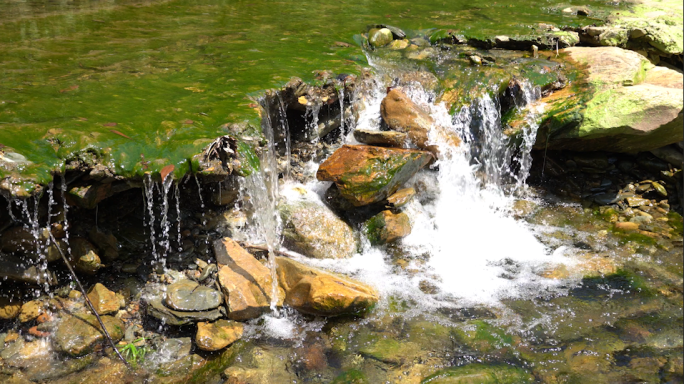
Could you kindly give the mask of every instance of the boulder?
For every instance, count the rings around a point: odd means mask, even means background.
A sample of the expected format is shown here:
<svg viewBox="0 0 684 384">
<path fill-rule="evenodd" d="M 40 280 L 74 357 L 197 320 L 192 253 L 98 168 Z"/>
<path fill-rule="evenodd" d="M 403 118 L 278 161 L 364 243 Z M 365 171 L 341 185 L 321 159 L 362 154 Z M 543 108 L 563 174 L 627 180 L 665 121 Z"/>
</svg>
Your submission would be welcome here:
<svg viewBox="0 0 684 384">
<path fill-rule="evenodd" d="M 366 234 L 372 245 L 379 245 L 394 242 L 411 233 L 411 226 L 409 218 L 407 214 L 402 212 L 395 214 L 388 210 L 385 210 L 370 218 L 364 225 Z"/>
<path fill-rule="evenodd" d="M 285 245 L 289 248 L 304 255 L 319 259 L 328 258 L 334 259 L 351 257 L 357 251 L 357 243 L 352 228 L 345 222 L 334 214 L 331 209 L 319 202 L 306 200 L 288 201 L 280 204 L 279 208 L 283 223 L 283 234 Z"/>
<path fill-rule="evenodd" d="M 406 133 L 393 131 L 384 131 L 370 130 L 356 129 L 353 133 L 354 137 L 358 142 L 370 145 L 385 146 L 389 147 L 406 148 L 408 143 L 408 136 Z"/>
<path fill-rule="evenodd" d="M 241 338 L 243 333 L 243 324 L 229 320 L 219 320 L 213 323 L 209 323 L 201 322 L 196 325 L 198 327 L 195 339 L 195 343 L 199 349 L 207 351 L 217 351 L 222 349 L 233 343 Z"/>
<path fill-rule="evenodd" d="M 219 307 L 223 300 L 221 293 L 218 291 L 206 286 L 200 285 L 196 282 L 191 280 L 181 280 L 167 287 L 164 303 L 169 308 L 179 311 L 204 311 L 213 309 Z"/>
<path fill-rule="evenodd" d="M 378 295 L 372 288 L 348 278 L 317 269 L 285 257 L 276 257 L 278 280 L 286 295 L 284 303 L 304 313 L 325 316 L 348 315 L 358 315 L 363 314 L 372 308 L 378 301 Z"/>
<path fill-rule="evenodd" d="M 270 310 L 271 300 L 273 292 L 273 280 L 271 276 L 271 271 L 257 260 L 248 252 L 232 239 L 226 237 L 215 241 L 213 245 L 216 258 L 220 268 L 218 273 L 219 283 L 225 296 L 228 309 L 228 318 L 235 320 L 246 320 L 258 317 Z M 278 287 L 277 294 L 277 305 L 282 305 L 282 299 L 285 295 L 282 289 Z"/>
<path fill-rule="evenodd" d="M 400 89 L 392 89 L 383 100 L 381 104 L 381 114 L 382 118 L 391 129 L 396 131 L 406 133 L 411 143 L 421 149 L 428 150 L 437 156 L 438 152 L 438 148 L 435 144 L 438 142 L 454 148 L 460 144 L 460 140 L 456 133 L 436 124 L 434 120 L 427 111 L 422 109 L 412 101 Z"/>
<path fill-rule="evenodd" d="M 581 74 L 573 86 L 542 99 L 547 105 L 541 117 L 540 130 L 535 147 L 539 149 L 590 151 L 602 150 L 614 152 L 633 153 L 653 150 L 680 141 L 684 139 L 682 110 L 684 102 L 682 94 L 682 73 L 665 68 L 656 68 L 644 57 L 635 52 L 613 47 L 592 48 L 584 47 L 573 47 L 563 51 L 563 56 L 576 65 Z"/>
<path fill-rule="evenodd" d="M 415 150 L 366 146 L 353 146 L 345 145 L 332 154 L 319 168 L 317 174 L 317 179 L 321 181 L 334 181 L 342 196 L 349 200 L 355 206 L 361 206 L 382 201 L 398 190 L 400 186 L 431 161 L 434 157 L 428 152 Z"/>
<path fill-rule="evenodd" d="M 103 285 L 97 282 L 90 290 L 88 293 L 88 297 L 92 303 L 97 313 L 101 315 L 114 313 L 118 311 L 121 305 L 121 302 L 115 293 L 109 290 Z"/>
<path fill-rule="evenodd" d="M 105 338 L 100 325 L 95 316 L 88 314 L 79 314 L 77 315 L 67 315 L 63 317 L 55 332 L 53 341 L 55 349 L 75 357 L 82 356 L 92 352 L 96 344 L 104 340 Z M 121 340 L 124 334 L 124 325 L 122 321 L 116 318 L 109 316 L 100 316 L 110 336 L 115 342 Z"/>
</svg>

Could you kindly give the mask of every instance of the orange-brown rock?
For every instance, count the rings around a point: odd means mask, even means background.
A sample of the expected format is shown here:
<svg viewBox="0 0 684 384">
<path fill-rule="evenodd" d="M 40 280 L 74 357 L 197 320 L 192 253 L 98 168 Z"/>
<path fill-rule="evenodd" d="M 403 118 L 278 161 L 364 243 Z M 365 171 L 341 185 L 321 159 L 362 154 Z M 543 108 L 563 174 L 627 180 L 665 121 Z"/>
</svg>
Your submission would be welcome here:
<svg viewBox="0 0 684 384">
<path fill-rule="evenodd" d="M 415 150 L 366 146 L 353 146 L 345 145 L 330 156 L 318 169 L 317 178 L 322 181 L 333 181 L 339 190 L 341 195 L 347 199 L 355 206 L 361 206 L 385 200 L 390 195 L 397 191 L 401 185 L 433 159 L 430 152 Z"/>
<path fill-rule="evenodd" d="M 120 307 L 120 301 L 116 294 L 105 287 L 104 285 L 97 283 L 92 287 L 88 293 L 88 296 L 98 314 L 103 315 L 117 312 Z"/>
<path fill-rule="evenodd" d="M 272 286 L 273 282 L 270 270 L 256 259 L 236 242 L 228 237 L 214 241 L 213 246 L 217 262 L 219 266 L 219 283 L 225 296 L 228 309 L 228 318 L 235 320 L 246 320 L 255 318 L 270 310 L 271 299 L 273 291 Z M 278 286 L 278 305 L 282 305 L 282 299 L 285 295 L 282 289 Z"/>
<path fill-rule="evenodd" d="M 349 314 L 356 315 L 365 313 L 377 303 L 378 295 L 372 288 L 351 279 L 308 266 L 288 258 L 282 257 L 276 257 L 278 281 L 286 292 L 285 304 L 289 305 L 301 312 L 315 315 L 330 316 Z"/>
<path fill-rule="evenodd" d="M 439 148 L 435 145 L 439 142 L 449 146 L 459 146 L 460 140 L 456 134 L 437 124 L 427 111 L 424 110 L 417 105 L 406 95 L 400 89 L 392 89 L 383 100 L 381 104 L 381 115 L 383 119 L 390 128 L 395 131 L 407 133 L 410 141 L 419 148 L 430 151 L 437 156 L 439 153 Z M 430 142 L 431 135 L 436 142 Z"/>
<path fill-rule="evenodd" d="M 371 243 L 375 245 L 390 243 L 398 240 L 403 237 L 407 236 L 411 231 L 411 226 L 409 218 L 407 214 L 403 212 L 395 214 L 388 210 L 386 210 L 379 213 L 368 220 L 365 225 L 366 233 Z"/>
<path fill-rule="evenodd" d="M 12 300 L 8 298 L 4 297 L 0 297 L 0 319 L 4 320 L 8 320 L 16 318 L 19 314 L 21 310 L 23 304 L 18 300 Z"/>
<path fill-rule="evenodd" d="M 202 322 L 197 323 L 197 331 L 195 341 L 199 349 L 207 351 L 217 351 L 222 349 L 233 343 L 241 338 L 243 333 L 243 324 L 229 320 L 218 320 L 214 323 Z"/>
</svg>

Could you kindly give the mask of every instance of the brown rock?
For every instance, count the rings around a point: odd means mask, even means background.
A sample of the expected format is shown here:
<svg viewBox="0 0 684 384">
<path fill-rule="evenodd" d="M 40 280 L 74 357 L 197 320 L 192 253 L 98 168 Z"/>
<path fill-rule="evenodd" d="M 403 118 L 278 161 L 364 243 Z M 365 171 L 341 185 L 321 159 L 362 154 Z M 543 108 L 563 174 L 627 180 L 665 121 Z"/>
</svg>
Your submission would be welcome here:
<svg viewBox="0 0 684 384">
<path fill-rule="evenodd" d="M 219 280 L 223 293 L 227 297 L 228 317 L 234 320 L 246 320 L 255 318 L 270 310 L 273 281 L 271 275 L 271 271 L 257 260 L 248 252 L 232 239 L 226 237 L 215 241 L 213 245 L 216 258 L 220 268 L 218 274 Z M 278 288 L 278 305 L 282 305 L 282 300 L 284 293 L 281 288 Z"/>
<path fill-rule="evenodd" d="M 403 212 L 395 214 L 388 210 L 385 210 L 374 216 L 367 221 L 365 225 L 366 233 L 371 243 L 375 245 L 390 243 L 398 240 L 403 237 L 407 236 L 411 231 L 411 227 L 409 217 Z"/>
<path fill-rule="evenodd" d="M 368 130 L 356 129 L 353 133 L 355 139 L 361 143 L 372 145 L 404 148 L 408 147 L 408 136 L 406 133 L 393 131 L 386 131 Z"/>
<path fill-rule="evenodd" d="M 17 317 L 21 311 L 22 305 L 21 301 L 16 300 L 12 300 L 8 298 L 4 297 L 0 297 L 0 319 L 7 320 L 13 319 Z"/>
<path fill-rule="evenodd" d="M 629 231 L 634 231 L 638 230 L 639 226 L 639 224 L 638 223 L 630 222 L 618 222 L 616 223 L 615 224 L 615 228 L 620 230 Z"/>
<path fill-rule="evenodd" d="M 78 272 L 86 274 L 94 274 L 103 266 L 94 246 L 88 241 L 82 238 L 75 238 L 70 241 L 72 251 L 71 256 L 71 263 Z"/>
<path fill-rule="evenodd" d="M 407 133 L 410 141 L 419 148 L 431 151 L 433 154 L 438 155 L 438 148 L 433 144 L 429 144 L 429 135 L 432 130 L 446 145 L 454 147 L 460 145 L 460 140 L 456 134 L 447 130 L 443 127 L 436 125 L 434 120 L 429 114 L 414 103 L 399 89 L 392 89 L 383 100 L 381 104 L 381 114 L 383 119 L 391 129 L 401 132 Z"/>
<path fill-rule="evenodd" d="M 97 283 L 92 287 L 88 293 L 88 296 L 98 314 L 103 315 L 117 312 L 120 307 L 120 301 L 114 292 L 107 289 L 104 285 Z"/>
<path fill-rule="evenodd" d="M 401 185 L 434 158 L 429 152 L 405 149 L 376 147 L 372 146 L 353 146 L 345 145 L 330 156 L 319 168 L 317 174 L 317 179 L 323 181 L 334 181 L 341 195 L 350 201 L 355 206 L 361 206 L 382 201 L 398 190 Z"/>
<path fill-rule="evenodd" d="M 340 276 L 319 269 L 313 268 L 285 257 L 276 257 L 277 264 L 278 282 L 286 292 L 285 303 L 301 312 L 315 315 L 330 316 L 347 314 L 354 315 L 363 314 L 378 302 L 378 295 L 372 288 L 348 278 Z"/>
<path fill-rule="evenodd" d="M 207 351 L 217 351 L 226 347 L 241 338 L 243 333 L 243 324 L 229 320 L 219 320 L 213 323 L 200 322 L 196 325 L 198 327 L 195 339 L 196 344 L 199 349 Z"/>
<path fill-rule="evenodd" d="M 53 342 L 57 350 L 64 352 L 72 356 L 82 356 L 93 351 L 95 345 L 105 339 L 104 334 L 101 330 L 101 327 L 95 316 L 88 314 L 80 314 L 78 315 L 66 315 L 61 321 L 55 332 Z M 116 318 L 109 316 L 102 316 L 101 319 L 111 337 L 115 342 L 121 339 L 124 334 L 124 325 L 122 321 Z"/>
<path fill-rule="evenodd" d="M 399 208 L 407 204 L 415 196 L 416 192 L 414 188 L 406 188 L 398 191 L 393 194 L 387 198 L 386 205 L 387 208 Z"/>
<path fill-rule="evenodd" d="M 24 323 L 30 321 L 35 320 L 38 316 L 44 312 L 44 307 L 42 303 L 36 300 L 32 300 L 22 305 L 20 312 L 18 317 L 20 322 Z"/>
</svg>

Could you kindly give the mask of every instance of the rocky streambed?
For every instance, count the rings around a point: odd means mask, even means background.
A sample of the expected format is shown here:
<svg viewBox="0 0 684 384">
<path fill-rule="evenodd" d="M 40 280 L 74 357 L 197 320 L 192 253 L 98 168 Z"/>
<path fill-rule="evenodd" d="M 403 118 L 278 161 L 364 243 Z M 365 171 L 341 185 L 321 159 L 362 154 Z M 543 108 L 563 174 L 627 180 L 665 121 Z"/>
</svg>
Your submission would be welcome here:
<svg viewBox="0 0 684 384">
<path fill-rule="evenodd" d="M 548 30 L 540 37 L 465 38 L 454 31 L 407 32 L 388 25 L 372 25 L 357 38 L 373 68 L 356 75 L 320 73 L 318 85 L 295 79 L 258 99 L 261 130 L 249 124 L 233 124 L 189 163 L 194 173 L 177 176 L 175 165 L 154 164 L 158 171 L 125 178 L 97 161 L 75 158 L 55 180 L 24 199 L 6 194 L 0 236 L 0 381 L 11 383 L 46 382 L 234 383 L 293 382 L 373 383 L 681 382 L 682 372 L 682 72 L 667 63 L 681 61 L 681 50 L 657 43 L 657 27 L 614 23 L 600 29 Z M 88 290 L 86 294 L 129 367 L 119 360 L 62 261 L 63 252 Z M 568 14 L 588 13 L 586 9 L 569 8 Z"/>
</svg>

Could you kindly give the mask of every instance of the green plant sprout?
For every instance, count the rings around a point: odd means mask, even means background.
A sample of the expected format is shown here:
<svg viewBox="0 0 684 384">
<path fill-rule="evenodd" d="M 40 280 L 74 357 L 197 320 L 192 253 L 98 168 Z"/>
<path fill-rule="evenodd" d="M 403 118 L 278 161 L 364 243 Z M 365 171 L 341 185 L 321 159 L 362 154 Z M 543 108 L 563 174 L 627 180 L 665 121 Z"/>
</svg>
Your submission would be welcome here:
<svg viewBox="0 0 684 384">
<path fill-rule="evenodd" d="M 146 345 L 138 346 L 135 345 L 145 341 L 147 339 L 141 337 L 131 342 L 116 348 L 122 353 L 122 354 L 132 367 L 137 367 L 139 363 L 143 362 L 145 357 L 148 352 L 148 348 Z"/>
</svg>

